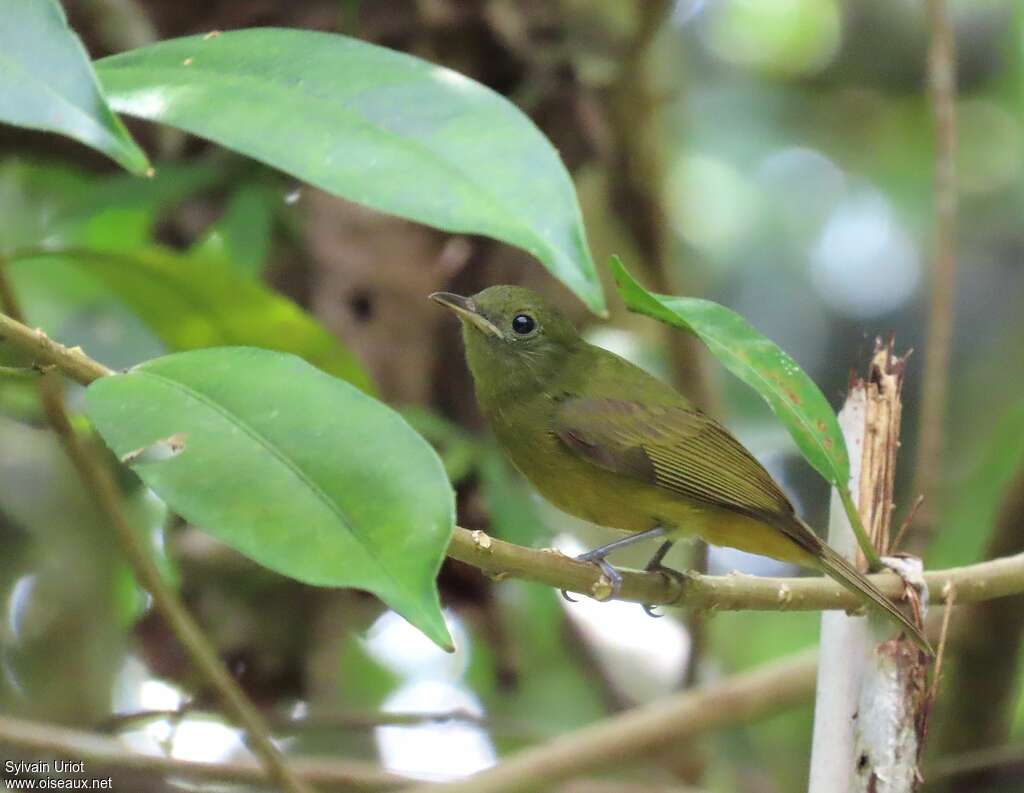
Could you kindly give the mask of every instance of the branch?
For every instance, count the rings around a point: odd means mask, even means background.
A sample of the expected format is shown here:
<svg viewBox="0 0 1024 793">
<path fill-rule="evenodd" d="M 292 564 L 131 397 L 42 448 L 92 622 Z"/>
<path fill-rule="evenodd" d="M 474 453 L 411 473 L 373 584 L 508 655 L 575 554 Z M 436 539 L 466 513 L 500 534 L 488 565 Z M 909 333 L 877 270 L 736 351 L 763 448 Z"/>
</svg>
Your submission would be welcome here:
<svg viewBox="0 0 1024 793">
<path fill-rule="evenodd" d="M 85 760 L 97 766 L 147 771 L 156 774 L 171 774 L 192 779 L 217 780 L 255 784 L 265 783 L 272 779 L 265 768 L 256 762 L 244 761 L 217 763 L 188 761 L 166 756 L 141 754 L 127 750 L 118 740 L 97 734 L 0 715 L 0 745 L 69 758 Z M 307 785 L 312 784 L 349 789 L 374 790 L 393 788 L 410 780 L 363 763 L 306 757 L 296 757 L 289 760 L 291 771 Z"/>
<path fill-rule="evenodd" d="M 0 365 L 0 378 L 8 378 L 14 380 L 22 380 L 35 379 L 46 373 L 42 368 L 30 367 L 13 367 Z"/>
<path fill-rule="evenodd" d="M 954 36 L 944 0 L 926 0 L 931 40 L 928 56 L 928 87 L 934 120 L 936 141 L 934 178 L 935 216 L 931 294 L 925 350 L 921 408 L 915 469 L 915 491 L 925 495 L 925 509 L 918 513 L 910 538 L 912 550 L 920 555 L 933 519 L 934 500 L 943 452 L 943 426 L 946 409 L 956 284 L 956 232 L 957 216 L 955 95 L 956 91 L 956 61 Z"/>
<path fill-rule="evenodd" d="M 386 712 L 378 711 L 331 713 L 317 713 L 299 718 L 271 712 L 264 717 L 276 731 L 287 733 L 320 730 L 369 730 L 384 726 L 418 726 L 440 723 L 456 722 L 490 728 L 491 724 L 485 717 L 463 709 L 420 712 Z M 150 709 L 117 713 L 104 720 L 98 727 L 104 733 L 114 733 L 122 731 L 134 724 L 160 719 L 181 719 L 191 710 L 185 707 L 165 709 Z"/>
<path fill-rule="evenodd" d="M 676 694 L 556 738 L 547 744 L 524 750 L 492 768 L 461 781 L 438 785 L 419 785 L 409 788 L 405 793 L 509 793 L 536 789 L 551 790 L 556 784 L 569 778 L 677 745 L 680 740 L 726 725 L 762 717 L 808 699 L 813 692 L 817 656 L 812 652 L 790 657 L 711 685 Z"/>
<path fill-rule="evenodd" d="M 818 679 L 810 789 L 813 793 L 846 790 L 909 793 L 918 781 L 917 763 L 929 706 L 926 656 L 906 639 L 893 639 L 894 628 L 888 620 L 872 626 L 867 619 L 832 613 L 822 616 L 822 659 Z M 870 534 L 870 543 L 884 553 L 888 547 L 897 450 L 899 446 L 902 386 L 906 360 L 894 355 L 892 340 L 887 345 L 877 342 L 867 378 L 855 380 L 838 419 L 851 455 L 850 486 L 857 494 L 857 508 Z M 855 552 L 852 529 L 844 520 L 832 520 L 828 541 L 838 552 L 850 555 Z M 911 605 L 920 625 L 920 604 L 916 594 Z M 918 572 L 921 562 L 914 560 Z"/>
<path fill-rule="evenodd" d="M 690 574 L 683 592 L 676 583 L 658 574 L 622 570 L 623 581 L 618 600 L 657 605 L 677 605 L 721 611 L 744 610 L 774 611 L 857 610 L 863 601 L 829 578 L 819 577 L 791 578 L 774 578 L 733 574 L 722 576 Z M 447 555 L 495 575 L 523 578 L 573 592 L 592 595 L 602 575 L 593 565 L 577 561 L 552 550 L 534 550 L 502 541 L 479 532 L 456 527 Z M 930 591 L 932 604 L 944 603 L 947 584 L 955 587 L 957 603 L 979 602 L 1024 592 L 1024 557 L 1024 553 L 992 561 L 927 573 L 924 577 Z M 903 597 L 904 585 L 898 576 L 885 571 L 868 577 L 888 596 L 897 599 Z"/>
<path fill-rule="evenodd" d="M 855 722 L 851 717 L 856 711 L 865 660 L 864 645 L 867 628 L 866 620 L 835 612 L 828 612 L 821 615 L 820 650 L 821 656 L 817 679 L 808 789 L 809 793 L 826 793 L 837 790 L 847 791 L 853 787 L 854 769 L 853 747 L 855 740 Z M 832 493 L 827 541 L 835 551 L 850 560 L 857 560 L 859 539 L 855 535 L 850 515 L 856 515 L 863 493 L 860 483 L 864 456 L 862 452 L 866 433 L 867 395 L 862 382 L 852 387 L 838 415 L 838 421 L 846 445 L 850 452 L 850 486 Z M 841 492 L 851 501 L 849 505 L 839 497 Z M 852 503 L 853 493 L 858 503 Z"/>
<path fill-rule="evenodd" d="M 910 793 L 918 788 L 918 762 L 925 739 L 933 692 L 927 683 L 929 657 L 914 646 L 908 637 L 894 638 L 892 624 L 885 624 L 884 642 L 878 635 L 863 634 L 858 651 L 865 660 L 856 710 L 848 715 L 854 727 L 855 742 L 849 747 L 851 764 L 855 763 L 854 790 L 875 793 Z M 877 342 L 867 379 L 859 385 L 864 394 L 867 408 L 864 421 L 859 484 L 859 507 L 876 546 L 885 554 L 888 550 L 902 407 L 901 399 L 906 359 L 894 356 L 892 339 L 885 346 Z M 922 626 L 928 591 L 918 592 L 907 587 L 912 595 L 911 609 L 914 622 Z M 905 560 L 911 576 L 923 569 L 920 559 Z M 956 589 L 948 588 L 944 594 L 950 598 Z M 936 661 L 936 681 L 941 666 Z"/>
<path fill-rule="evenodd" d="M 558 789 L 558 793 L 707 793 L 704 788 L 699 789 L 691 786 L 665 785 L 652 784 L 646 781 L 642 782 L 633 782 L 621 780 L 578 779 L 567 783 Z"/>
<path fill-rule="evenodd" d="M 985 747 L 970 752 L 940 758 L 927 766 L 925 775 L 930 785 L 937 786 L 955 779 L 965 786 L 953 790 L 973 789 L 967 787 L 973 777 L 984 779 L 985 784 L 999 784 L 999 777 L 1003 777 L 1008 782 L 1019 780 L 1024 772 L 1024 744 L 1016 742 L 1009 744 Z"/>
<path fill-rule="evenodd" d="M 656 605 L 674 605 L 720 610 L 800 611 L 833 609 L 858 610 L 863 603 L 835 581 L 822 577 L 794 578 L 769 578 L 735 574 L 723 576 L 689 575 L 683 592 L 679 584 L 659 574 L 624 570 L 619 600 Z M 482 532 L 456 527 L 447 554 L 497 577 L 512 576 L 583 594 L 593 594 L 601 575 L 594 565 L 577 561 L 552 550 L 536 550 L 501 541 Z M 958 603 L 979 602 L 1024 592 L 1024 553 L 983 563 L 924 574 L 934 603 L 943 603 L 947 584 L 956 588 Z M 36 357 L 38 363 L 53 366 L 84 385 L 114 372 L 85 355 L 79 348 L 68 348 L 51 340 L 41 331 L 35 331 L 0 313 L 0 337 Z M 903 596 L 902 579 L 885 571 L 870 578 L 886 594 L 896 599 Z"/>
<path fill-rule="evenodd" d="M 4 716 L 0 716 L 0 746 L 57 757 L 87 761 L 93 773 L 99 768 L 129 770 L 207 782 L 228 782 L 256 785 L 266 784 L 269 779 L 265 770 L 257 762 L 242 760 L 229 762 L 203 762 L 132 752 L 114 738 L 61 726 Z M 413 783 L 411 779 L 382 770 L 370 764 L 357 761 L 298 756 L 290 758 L 290 768 L 307 783 L 326 789 L 371 791 L 390 790 Z M 585 790 L 594 793 L 679 793 L 700 793 L 692 788 L 671 787 L 631 786 L 608 781 L 587 779 L 566 787 L 563 792 Z"/>
<path fill-rule="evenodd" d="M 13 345 L 34 359 L 34 365 L 54 365 L 66 376 L 86 386 L 99 377 L 114 374 L 112 370 L 90 358 L 79 347 L 69 348 L 51 339 L 41 329 L 33 330 L 10 316 L 0 313 L 0 339 Z M 6 277 L 0 274 L 0 301 L 4 306 L 4 310 L 11 314 L 21 313 L 11 307 L 15 304 L 9 290 Z"/>
<path fill-rule="evenodd" d="M 280 751 L 271 739 L 264 720 L 226 668 L 173 589 L 167 585 L 140 535 L 124 516 L 119 488 L 110 470 L 87 443 L 83 443 L 73 428 L 65 406 L 62 383 L 48 373 L 39 382 L 40 398 L 49 423 L 100 512 L 114 529 L 122 549 L 140 584 L 152 596 L 154 605 L 166 620 L 198 670 L 220 697 L 226 709 L 246 732 L 256 754 L 260 757 L 272 779 L 290 793 L 311 793 L 309 786 L 293 775 Z M 35 331 L 0 313 L 0 337 L 36 357 L 35 363 L 53 364 L 82 383 L 112 373 L 109 369 L 88 358 L 80 348 L 68 348 L 51 340 L 40 330 Z M 20 315 L 20 309 L 0 259 L 0 301 L 6 311 Z"/>
</svg>

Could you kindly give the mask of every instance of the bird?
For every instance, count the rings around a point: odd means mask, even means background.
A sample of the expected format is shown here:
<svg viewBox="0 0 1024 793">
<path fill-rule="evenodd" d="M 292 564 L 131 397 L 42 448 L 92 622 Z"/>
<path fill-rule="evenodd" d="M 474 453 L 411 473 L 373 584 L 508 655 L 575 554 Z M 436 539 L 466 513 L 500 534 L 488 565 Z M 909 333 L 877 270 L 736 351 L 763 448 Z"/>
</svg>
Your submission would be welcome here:
<svg viewBox="0 0 1024 793">
<path fill-rule="evenodd" d="M 539 294 L 519 286 L 493 285 L 470 297 L 439 291 L 429 297 L 455 314 L 461 322 L 465 354 L 479 405 L 503 451 L 543 497 L 566 513 L 627 535 L 576 558 L 598 565 L 611 585 L 612 598 L 621 584 L 621 576 L 606 558 L 613 550 L 645 540 L 662 540 L 646 569 L 686 580 L 684 575 L 661 564 L 675 541 L 695 535 L 714 545 L 739 549 L 823 572 L 892 619 L 928 654 L 932 650 L 918 627 L 862 573 L 829 546 L 799 517 L 785 493 L 755 457 L 717 420 L 695 407 L 677 390 L 619 356 L 585 341 L 565 314 Z"/>
</svg>

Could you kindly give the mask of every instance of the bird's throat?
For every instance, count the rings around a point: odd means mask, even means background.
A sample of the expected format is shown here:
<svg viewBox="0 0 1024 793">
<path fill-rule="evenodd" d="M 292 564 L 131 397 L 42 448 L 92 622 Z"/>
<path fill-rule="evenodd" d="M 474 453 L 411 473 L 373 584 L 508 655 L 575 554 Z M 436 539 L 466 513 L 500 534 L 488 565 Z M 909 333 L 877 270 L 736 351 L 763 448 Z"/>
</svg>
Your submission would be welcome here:
<svg viewBox="0 0 1024 793">
<path fill-rule="evenodd" d="M 467 361 L 474 380 L 478 400 L 486 412 L 499 410 L 510 404 L 533 399 L 547 392 L 560 382 L 572 352 L 553 346 L 522 346 L 487 337 L 472 328 L 463 327 Z"/>
</svg>

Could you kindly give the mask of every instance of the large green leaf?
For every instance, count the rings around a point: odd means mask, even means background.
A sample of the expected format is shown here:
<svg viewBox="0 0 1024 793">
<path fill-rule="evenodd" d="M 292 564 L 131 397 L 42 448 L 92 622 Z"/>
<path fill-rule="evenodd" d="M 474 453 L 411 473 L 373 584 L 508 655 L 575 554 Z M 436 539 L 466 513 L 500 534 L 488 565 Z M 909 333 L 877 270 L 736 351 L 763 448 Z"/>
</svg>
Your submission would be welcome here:
<svg viewBox="0 0 1024 793">
<path fill-rule="evenodd" d="M 501 96 L 462 75 L 410 56 L 339 35 L 307 31 L 263 28 L 170 40 L 101 60 L 95 66 L 113 107 L 120 112 L 172 125 L 251 156 L 335 194 L 379 210 L 450 231 L 487 235 L 528 250 L 595 311 L 604 312 L 604 297 L 588 248 L 573 183 L 553 146 L 524 114 Z"/>
<path fill-rule="evenodd" d="M 617 257 L 612 257 L 611 266 L 618 288 L 627 308 L 692 333 L 700 339 L 723 365 L 760 394 L 783 423 L 807 461 L 842 493 L 847 491 L 849 476 L 849 460 L 844 440 L 833 410 L 814 382 L 801 370 L 790 356 L 755 330 L 740 315 L 714 302 L 702 299 L 659 295 L 648 292 L 629 274 Z"/>
<path fill-rule="evenodd" d="M 123 373 L 96 380 L 86 392 L 88 414 L 107 443 L 172 509 L 264 566 L 299 580 L 321 586 L 354 586 L 374 593 L 443 647 L 452 645 L 439 606 L 435 580 L 454 526 L 454 496 L 437 454 L 392 410 L 343 381 L 328 376 L 294 356 L 248 347 L 197 350 L 154 359 Z"/>
<path fill-rule="evenodd" d="M 25 283 L 33 292 L 48 281 L 58 289 L 68 280 L 69 269 L 74 275 L 83 272 L 96 279 L 133 311 L 166 346 L 177 351 L 228 345 L 247 345 L 297 354 L 330 374 L 346 379 L 366 391 L 372 388 L 368 376 L 350 352 L 300 308 L 253 279 L 239 274 L 238 268 L 223 259 L 182 256 L 157 249 L 140 250 L 129 253 L 75 248 L 18 256 L 12 269 L 16 284 Z"/>
<path fill-rule="evenodd" d="M 108 106 L 101 92 L 87 54 L 79 38 L 68 26 L 64 12 L 57 0 L 19 0 L 4 4 L 0 21 L 0 122 L 67 135 L 103 153 L 133 173 L 144 174 L 150 167 L 145 154 L 135 143 L 121 122 Z"/>
</svg>

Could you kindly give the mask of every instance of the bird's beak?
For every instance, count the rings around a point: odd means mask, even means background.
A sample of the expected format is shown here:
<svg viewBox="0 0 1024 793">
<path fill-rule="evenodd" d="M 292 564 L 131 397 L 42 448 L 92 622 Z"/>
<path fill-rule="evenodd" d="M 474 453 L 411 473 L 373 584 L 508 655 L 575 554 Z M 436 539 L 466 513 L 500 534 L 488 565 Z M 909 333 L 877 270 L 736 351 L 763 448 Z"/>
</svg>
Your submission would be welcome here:
<svg viewBox="0 0 1024 793">
<path fill-rule="evenodd" d="M 456 294 L 444 292 L 435 292 L 429 296 L 432 300 L 453 311 L 460 319 L 468 321 L 482 331 L 493 335 L 499 338 L 503 338 L 502 332 L 491 322 L 479 313 L 473 300 Z"/>
</svg>

